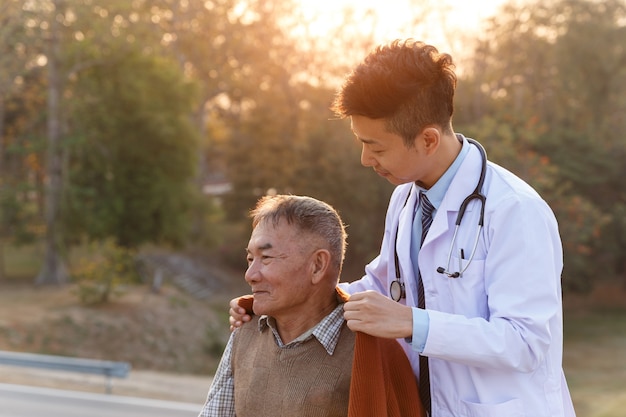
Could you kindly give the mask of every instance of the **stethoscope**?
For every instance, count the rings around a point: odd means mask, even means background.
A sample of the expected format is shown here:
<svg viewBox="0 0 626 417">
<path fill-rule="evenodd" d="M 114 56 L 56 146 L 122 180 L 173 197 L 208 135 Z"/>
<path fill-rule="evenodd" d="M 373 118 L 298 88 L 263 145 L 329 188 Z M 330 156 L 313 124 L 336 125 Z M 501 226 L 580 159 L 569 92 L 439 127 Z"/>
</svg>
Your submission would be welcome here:
<svg viewBox="0 0 626 417">
<path fill-rule="evenodd" d="M 481 191 L 485 180 L 487 161 L 487 156 L 484 148 L 477 140 L 466 138 L 469 142 L 477 147 L 481 155 L 482 160 L 480 177 L 473 192 L 466 197 L 459 207 L 459 211 L 456 219 L 454 232 L 448 253 L 446 267 L 439 267 L 435 270 L 441 274 L 445 275 L 449 278 L 457 278 L 461 277 L 471 263 L 475 255 L 484 221 L 484 214 L 486 197 Z M 457 271 L 453 272 L 450 264 L 457 237 L 458 231 L 469 203 L 474 200 L 479 200 L 481 207 L 476 235 L 471 253 L 464 267 L 462 263 L 464 256 L 463 248 L 459 249 L 459 266 Z M 397 243 L 399 224 L 399 219 L 396 231 L 394 250 L 394 255 L 396 278 L 390 285 L 390 296 L 394 301 L 398 301 L 406 297 L 405 286 L 401 278 L 397 248 Z M 403 207 L 405 207 L 409 198 L 411 191 L 409 191 Z"/>
</svg>

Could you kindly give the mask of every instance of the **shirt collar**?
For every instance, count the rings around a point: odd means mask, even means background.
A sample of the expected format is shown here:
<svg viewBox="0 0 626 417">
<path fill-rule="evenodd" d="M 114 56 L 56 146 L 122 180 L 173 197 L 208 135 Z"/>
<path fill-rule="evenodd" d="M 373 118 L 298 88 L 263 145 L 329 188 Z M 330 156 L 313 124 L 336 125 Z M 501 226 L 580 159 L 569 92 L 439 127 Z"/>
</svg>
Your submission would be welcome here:
<svg viewBox="0 0 626 417">
<path fill-rule="evenodd" d="M 325 317 L 317 324 L 289 343 L 285 345 L 279 336 L 275 321 L 272 317 L 265 315 L 260 316 L 258 323 L 258 328 L 261 333 L 268 328 L 273 332 L 277 345 L 281 348 L 293 348 L 313 338 L 315 338 L 325 349 L 329 355 L 333 354 L 339 339 L 341 327 L 344 321 L 343 314 L 343 303 L 340 303 L 332 312 Z"/>
<path fill-rule="evenodd" d="M 436 210 L 438 209 L 453 179 L 466 156 L 468 154 L 470 145 L 466 138 L 461 134 L 456 134 L 457 139 L 462 143 L 462 148 L 452 164 L 433 186 L 430 189 L 426 190 L 416 185 L 417 190 L 425 192 L 429 200 Z"/>
</svg>

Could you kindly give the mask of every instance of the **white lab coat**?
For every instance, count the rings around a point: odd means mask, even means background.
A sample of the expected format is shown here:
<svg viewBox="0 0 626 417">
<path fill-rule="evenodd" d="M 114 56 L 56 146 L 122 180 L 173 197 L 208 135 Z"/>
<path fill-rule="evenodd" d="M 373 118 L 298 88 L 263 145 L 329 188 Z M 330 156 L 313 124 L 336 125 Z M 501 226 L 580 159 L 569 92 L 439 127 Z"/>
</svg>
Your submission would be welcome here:
<svg viewBox="0 0 626 417">
<path fill-rule="evenodd" d="M 569 417 L 575 414 L 562 369 L 563 336 L 561 287 L 562 251 L 556 220 L 550 208 L 529 185 L 499 166 L 488 163 L 483 191 L 486 196 L 484 225 L 474 260 L 460 278 L 452 279 L 435 271 L 446 264 L 458 210 L 464 198 L 474 190 L 480 174 L 481 158 L 476 146 L 471 146 L 470 151 L 457 172 L 436 214 L 419 254 L 419 263 L 423 278 L 430 327 L 423 354 L 429 357 L 433 417 Z M 406 305 L 417 306 L 417 283 L 410 256 L 411 225 L 416 202 L 416 187 L 411 183 L 398 186 L 392 195 L 387 214 L 381 254 L 366 267 L 366 274 L 362 279 L 342 287 L 350 293 L 371 289 L 389 295 L 389 284 L 395 279 L 394 252 L 395 230 L 399 223 L 397 251 L 407 294 Z M 457 272 L 459 263 L 458 249 L 463 247 L 467 260 L 475 238 L 480 210 L 478 202 L 471 202 L 459 230 L 450 268 Z M 418 352 L 401 340 L 417 376 L 419 367 Z"/>
</svg>

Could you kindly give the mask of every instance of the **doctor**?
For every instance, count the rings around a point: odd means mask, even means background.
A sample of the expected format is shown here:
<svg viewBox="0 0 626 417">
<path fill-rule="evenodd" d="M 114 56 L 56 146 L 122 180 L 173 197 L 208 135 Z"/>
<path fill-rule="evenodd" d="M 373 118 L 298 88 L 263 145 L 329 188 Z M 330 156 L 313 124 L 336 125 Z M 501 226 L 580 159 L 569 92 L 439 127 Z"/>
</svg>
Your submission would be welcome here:
<svg viewBox="0 0 626 417">
<path fill-rule="evenodd" d="M 406 39 L 376 48 L 348 75 L 332 106 L 340 117 L 350 117 L 352 129 L 362 147 L 361 163 L 397 186 L 390 200 L 380 255 L 365 267 L 365 277 L 341 287 L 352 295 L 344 307 L 344 316 L 350 329 L 381 337 L 400 339 L 419 381 L 421 399 L 433 417 L 555 417 L 575 415 L 562 368 L 563 341 L 561 288 L 562 250 L 556 219 L 545 201 L 527 184 L 507 170 L 487 161 L 481 147 L 453 130 L 451 121 L 456 80 L 451 57 L 424 43 Z M 237 326 L 242 319 L 241 312 L 231 308 L 231 323 Z M 461 210 L 464 200 L 471 195 L 465 210 Z"/>
</svg>

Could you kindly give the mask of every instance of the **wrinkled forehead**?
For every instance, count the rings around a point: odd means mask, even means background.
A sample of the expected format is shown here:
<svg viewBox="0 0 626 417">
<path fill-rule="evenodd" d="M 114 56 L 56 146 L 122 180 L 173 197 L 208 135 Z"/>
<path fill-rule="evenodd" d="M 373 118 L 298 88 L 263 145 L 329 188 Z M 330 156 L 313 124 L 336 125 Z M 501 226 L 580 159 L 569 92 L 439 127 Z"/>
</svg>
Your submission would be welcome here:
<svg viewBox="0 0 626 417">
<path fill-rule="evenodd" d="M 252 232 L 248 246 L 248 250 L 262 250 L 271 248 L 275 249 L 286 250 L 291 247 L 300 247 L 299 243 L 302 239 L 298 238 L 301 234 L 296 225 L 288 223 L 286 219 L 280 219 L 277 224 L 271 218 L 266 218 L 255 226 Z"/>
</svg>

